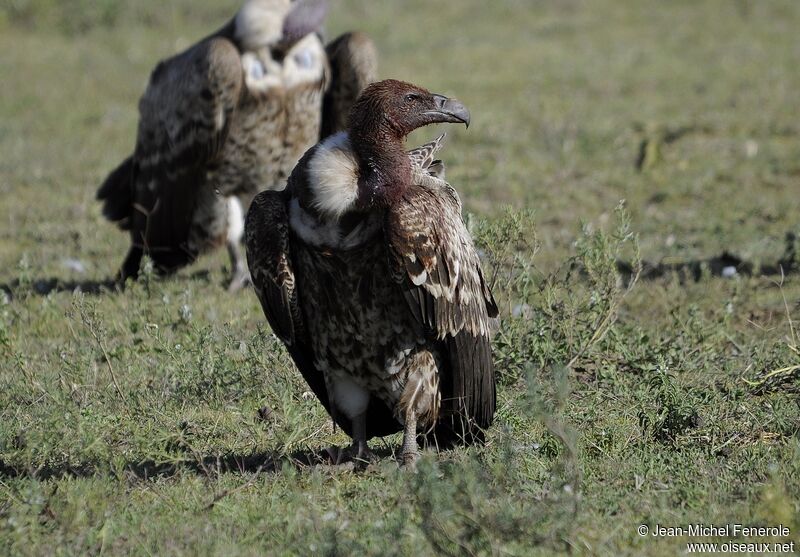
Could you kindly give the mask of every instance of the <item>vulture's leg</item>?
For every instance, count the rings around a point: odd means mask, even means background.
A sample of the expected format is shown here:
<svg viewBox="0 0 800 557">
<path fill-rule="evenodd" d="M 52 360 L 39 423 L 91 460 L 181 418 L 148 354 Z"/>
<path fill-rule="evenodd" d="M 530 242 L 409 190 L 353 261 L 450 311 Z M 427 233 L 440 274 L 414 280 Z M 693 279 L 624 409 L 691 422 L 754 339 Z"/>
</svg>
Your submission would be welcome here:
<svg viewBox="0 0 800 557">
<path fill-rule="evenodd" d="M 356 468 L 362 468 L 375 458 L 367 446 L 367 414 L 370 398 L 370 393 L 346 374 L 325 374 L 326 385 L 331 403 L 331 414 L 335 421 L 349 420 L 351 424 L 350 435 L 353 441 L 350 447 L 339 452 L 336 464 L 340 464 L 348 458 L 353 460 Z"/>
<path fill-rule="evenodd" d="M 366 436 L 366 419 L 367 413 L 365 412 L 353 419 L 353 443 L 351 447 L 351 451 L 355 460 L 357 465 L 362 463 L 367 464 L 375 460 L 375 456 L 368 447 Z"/>
<path fill-rule="evenodd" d="M 356 468 L 363 468 L 370 463 L 375 461 L 376 457 L 369 448 L 366 439 L 366 419 L 367 413 L 365 412 L 352 419 L 352 436 L 353 442 L 349 448 L 339 452 L 339 457 L 336 464 L 340 464 L 348 458 L 354 461 Z"/>
<path fill-rule="evenodd" d="M 143 248 L 132 244 L 120 269 L 117 274 L 116 280 L 123 288 L 127 278 L 137 279 L 143 254 Z"/>
<path fill-rule="evenodd" d="M 233 196 L 228 198 L 228 218 L 227 247 L 231 262 L 231 278 L 228 287 L 228 291 L 235 292 L 251 283 L 251 279 L 242 248 L 242 240 L 244 233 L 244 215 L 241 203 L 237 197 Z"/>
<path fill-rule="evenodd" d="M 399 402 L 400 411 L 403 415 L 404 425 L 404 432 L 401 456 L 403 465 L 414 469 L 419 456 L 417 440 L 417 426 L 421 420 L 423 425 L 434 423 L 439 411 L 440 398 L 438 369 L 435 358 L 432 352 L 426 349 L 416 353 L 409 365 L 410 372 L 402 395 Z"/>
<path fill-rule="evenodd" d="M 230 281 L 228 287 L 228 292 L 233 292 L 237 291 L 251 283 L 251 277 L 246 264 L 241 245 L 238 241 L 234 242 L 229 241 L 227 245 L 228 251 L 231 261 L 231 267 L 232 271 Z"/>
<path fill-rule="evenodd" d="M 405 466 L 414 469 L 419 456 L 417 441 L 417 416 L 412 404 L 406 408 L 403 441 L 401 454 L 402 464 Z"/>
</svg>

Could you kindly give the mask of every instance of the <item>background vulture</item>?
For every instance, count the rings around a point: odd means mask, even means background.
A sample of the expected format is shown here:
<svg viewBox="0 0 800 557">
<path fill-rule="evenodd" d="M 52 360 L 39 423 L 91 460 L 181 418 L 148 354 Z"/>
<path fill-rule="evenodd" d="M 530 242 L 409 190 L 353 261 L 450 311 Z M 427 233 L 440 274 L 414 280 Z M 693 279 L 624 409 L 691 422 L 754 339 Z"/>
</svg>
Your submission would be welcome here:
<svg viewBox="0 0 800 557">
<path fill-rule="evenodd" d="M 119 273 L 121 281 L 137 275 L 143 253 L 148 253 L 160 273 L 169 273 L 194 261 L 201 253 L 227 243 L 232 265 L 231 290 L 241 287 L 249 278 L 240 246 L 244 212 L 258 191 L 283 188 L 288 174 L 305 151 L 320 139 L 321 129 L 327 135 L 343 127 L 344 118 L 363 87 L 374 80 L 377 62 L 373 43 L 361 33 L 344 34 L 325 49 L 317 33 L 324 20 L 327 6 L 323 0 L 248 0 L 229 24 L 182 53 L 157 64 L 139 106 L 140 117 L 135 152 L 110 174 L 97 193 L 106 217 L 131 233 L 131 247 Z"/>
<path fill-rule="evenodd" d="M 495 409 L 495 379 L 490 346 L 490 331 L 499 311 L 486 284 L 472 240 L 461 218 L 461 204 L 455 191 L 441 179 L 441 162 L 432 160 L 442 138 L 407 154 L 403 139 L 416 128 L 438 122 L 469 122 L 469 114 L 462 104 L 407 83 L 391 80 L 368 86 L 351 111 L 348 131 L 328 137 L 305 154 L 292 173 L 285 192 L 263 192 L 254 199 L 246 220 L 247 257 L 255 288 L 272 329 L 285 343 L 298 368 L 335 421 L 354 439 L 351 449 L 357 459 L 369 457 L 366 439 L 404 430 L 402 461 L 413 464 L 417 457 L 417 430 L 440 446 L 483 439 L 483 429 L 491 424 Z"/>
</svg>

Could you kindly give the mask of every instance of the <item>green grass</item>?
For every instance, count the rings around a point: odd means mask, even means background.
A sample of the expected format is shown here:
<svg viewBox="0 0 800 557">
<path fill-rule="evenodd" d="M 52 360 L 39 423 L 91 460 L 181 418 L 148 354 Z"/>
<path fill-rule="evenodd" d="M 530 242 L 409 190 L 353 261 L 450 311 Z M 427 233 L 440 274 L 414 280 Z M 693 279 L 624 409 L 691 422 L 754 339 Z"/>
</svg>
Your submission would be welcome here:
<svg viewBox="0 0 800 557">
<path fill-rule="evenodd" d="M 449 129 L 448 178 L 461 193 L 505 317 L 494 348 L 501 383 L 498 416 L 486 446 L 425 456 L 417 474 L 400 471 L 391 456 L 400 443 L 396 436 L 375 444 L 385 459 L 360 475 L 307 464 L 308 458 L 347 439 L 333 429 L 270 331 L 253 292 L 225 293 L 226 255 L 217 253 L 167 281 L 146 275 L 123 294 L 89 288 L 113 274 L 125 253 L 127 238 L 102 220 L 93 192 L 106 173 L 133 147 L 138 97 L 155 62 L 212 30 L 237 8 L 235 1 L 152 2 L 10 0 L 0 3 L 0 219 L 0 498 L 0 554 L 478 554 L 674 555 L 688 540 L 640 538 L 636 526 L 738 523 L 790 526 L 795 541 L 800 531 L 800 360 L 800 284 L 795 266 L 782 279 L 773 266 L 787 255 L 786 234 L 800 227 L 799 5 L 794 1 L 526 0 L 382 3 L 348 0 L 334 3 L 328 34 L 361 27 L 378 40 L 383 76 L 406 79 L 460 98 L 473 112 L 470 130 Z M 671 264 L 705 261 L 727 251 L 754 265 L 755 273 L 725 280 L 701 265 L 698 281 L 676 272 L 642 277 L 632 285 L 617 273 L 616 258 Z M 436 131 L 424 129 L 411 140 L 429 139 Z M 70 258 L 82 262 L 84 273 L 69 269 Z"/>
</svg>

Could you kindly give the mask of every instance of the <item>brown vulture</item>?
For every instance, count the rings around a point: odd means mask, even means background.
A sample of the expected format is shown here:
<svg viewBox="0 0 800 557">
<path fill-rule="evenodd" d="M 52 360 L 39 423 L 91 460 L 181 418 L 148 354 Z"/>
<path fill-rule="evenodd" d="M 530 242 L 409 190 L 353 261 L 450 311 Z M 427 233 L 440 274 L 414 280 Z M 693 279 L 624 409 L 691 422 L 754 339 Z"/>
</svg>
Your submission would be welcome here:
<svg viewBox="0 0 800 557">
<path fill-rule="evenodd" d="M 317 33 L 326 16 L 325 0 L 248 0 L 228 25 L 181 53 L 157 64 L 139 106 L 140 117 L 135 150 L 106 179 L 97 192 L 105 216 L 131 235 L 131 246 L 119 274 L 120 281 L 137 276 L 143 253 L 149 254 L 159 273 L 170 273 L 194 261 L 200 254 L 226 243 L 232 265 L 231 291 L 243 286 L 250 279 L 240 245 L 243 234 L 244 214 L 254 196 L 262 190 L 283 189 L 287 176 L 304 152 L 326 135 L 344 128 L 342 123 L 361 90 L 375 79 L 377 60 L 373 42 L 361 33 L 346 33 L 325 48 Z"/>
<path fill-rule="evenodd" d="M 255 198 L 246 218 L 246 251 L 253 284 L 271 327 L 284 344 L 307 382 L 333 418 L 354 440 L 349 450 L 358 460 L 370 456 L 366 440 L 403 430 L 402 461 L 408 465 L 416 462 L 418 432 L 437 447 L 480 441 L 495 412 L 495 377 L 489 338 L 499 312 L 485 280 L 474 244 L 462 219 L 460 197 L 442 178 L 442 162 L 433 160 L 442 138 L 411 152 L 404 151 L 405 136 L 423 125 L 446 122 L 469 124 L 469 113 L 461 103 L 401 81 L 387 80 L 368 86 L 355 104 L 346 130 L 329 137 L 309 150 L 294 169 L 284 191 L 264 191 Z"/>
</svg>

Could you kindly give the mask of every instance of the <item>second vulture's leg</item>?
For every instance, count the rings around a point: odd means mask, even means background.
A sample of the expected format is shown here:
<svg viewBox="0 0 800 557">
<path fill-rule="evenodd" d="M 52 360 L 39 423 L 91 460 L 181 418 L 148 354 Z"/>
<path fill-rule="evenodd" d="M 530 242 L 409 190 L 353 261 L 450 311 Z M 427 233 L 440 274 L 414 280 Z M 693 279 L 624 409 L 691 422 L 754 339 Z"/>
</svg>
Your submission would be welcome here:
<svg viewBox="0 0 800 557">
<path fill-rule="evenodd" d="M 135 244 L 130 246 L 130 249 L 115 279 L 121 288 L 124 288 L 126 280 L 129 278 L 136 280 L 138 276 L 142 257 L 143 257 L 143 249 Z"/>
<path fill-rule="evenodd" d="M 235 196 L 228 197 L 228 214 L 227 247 L 231 262 L 231 278 L 228 287 L 228 291 L 232 292 L 237 291 L 250 283 L 251 279 L 242 247 L 242 240 L 244 233 L 244 215 L 242 205 L 239 199 Z"/>
</svg>

